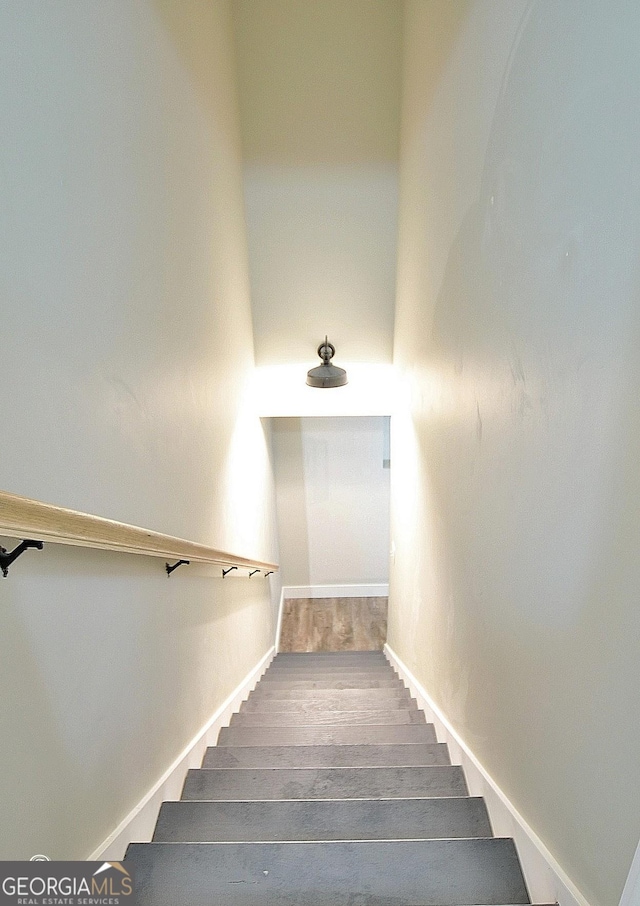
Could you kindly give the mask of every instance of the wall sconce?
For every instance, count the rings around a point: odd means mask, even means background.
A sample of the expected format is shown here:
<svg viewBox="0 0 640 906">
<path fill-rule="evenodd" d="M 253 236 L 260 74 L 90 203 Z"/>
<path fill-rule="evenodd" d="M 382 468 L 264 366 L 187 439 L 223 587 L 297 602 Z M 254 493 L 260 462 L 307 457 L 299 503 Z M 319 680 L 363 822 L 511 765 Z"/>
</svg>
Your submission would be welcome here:
<svg viewBox="0 0 640 906">
<path fill-rule="evenodd" d="M 312 387 L 328 388 L 344 386 L 348 382 L 346 370 L 330 364 L 331 360 L 335 354 L 335 347 L 329 342 L 326 336 L 324 342 L 318 347 L 317 352 L 322 360 L 322 364 L 308 371 L 306 383 Z"/>
</svg>

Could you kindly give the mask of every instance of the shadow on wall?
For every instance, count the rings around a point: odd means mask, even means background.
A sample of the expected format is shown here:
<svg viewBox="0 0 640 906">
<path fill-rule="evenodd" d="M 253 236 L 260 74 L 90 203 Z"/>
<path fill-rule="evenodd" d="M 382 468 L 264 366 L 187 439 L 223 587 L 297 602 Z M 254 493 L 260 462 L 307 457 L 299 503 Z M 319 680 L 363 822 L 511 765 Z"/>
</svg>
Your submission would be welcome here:
<svg viewBox="0 0 640 906">
<path fill-rule="evenodd" d="M 402 35 L 402 4 L 394 0 L 348 0 L 322 0 L 233 0 L 232 5 L 238 64 L 238 77 L 245 162 L 287 169 L 305 168 L 318 173 L 348 171 L 364 166 L 397 165 L 400 112 Z"/>
<path fill-rule="evenodd" d="M 206 0 L 182 0 L 178 3 L 173 0 L 151 0 L 166 33 L 190 77 L 192 85 L 196 88 L 201 104 L 218 118 L 220 112 L 216 103 L 216 92 L 211 90 L 218 73 L 218 64 L 211 52 L 212 42 L 217 42 L 219 52 L 224 52 L 223 42 L 218 40 L 221 18 L 226 20 L 227 28 L 231 26 L 230 16 L 224 14 L 224 5 Z"/>
<path fill-rule="evenodd" d="M 456 2 L 441 3 L 437 13 L 437 27 L 412 34 L 411 23 L 405 25 L 405 43 L 409 43 L 414 39 L 420 42 L 420 54 L 422 71 L 419 98 L 421 116 L 430 111 L 442 77 L 448 68 L 461 34 L 464 30 L 475 6 L 475 0 L 456 0 Z M 412 123 L 419 122 L 420 117 L 414 117 L 411 108 L 404 108 L 402 129 L 410 128 Z M 403 104 L 410 103 L 411 99 L 405 93 Z"/>
</svg>

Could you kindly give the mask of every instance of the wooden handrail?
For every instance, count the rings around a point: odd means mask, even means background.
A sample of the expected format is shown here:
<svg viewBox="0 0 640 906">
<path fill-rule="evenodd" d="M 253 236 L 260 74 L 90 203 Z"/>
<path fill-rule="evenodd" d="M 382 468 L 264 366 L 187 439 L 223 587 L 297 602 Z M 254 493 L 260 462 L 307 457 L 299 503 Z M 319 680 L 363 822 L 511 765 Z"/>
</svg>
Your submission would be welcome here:
<svg viewBox="0 0 640 906">
<path fill-rule="evenodd" d="M 175 558 L 218 565 L 274 571 L 278 570 L 278 565 L 239 556 L 212 548 L 202 544 L 148 530 L 143 528 L 64 508 L 0 491 L 0 536 L 23 539 L 30 538 L 52 543 L 85 547 L 164 558 Z"/>
</svg>

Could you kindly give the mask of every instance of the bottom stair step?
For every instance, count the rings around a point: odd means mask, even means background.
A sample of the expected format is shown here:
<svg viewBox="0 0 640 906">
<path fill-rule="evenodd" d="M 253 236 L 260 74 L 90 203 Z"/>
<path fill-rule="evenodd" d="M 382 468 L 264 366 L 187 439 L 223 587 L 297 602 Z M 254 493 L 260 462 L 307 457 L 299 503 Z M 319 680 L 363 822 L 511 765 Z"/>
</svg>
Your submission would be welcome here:
<svg viewBox="0 0 640 906">
<path fill-rule="evenodd" d="M 162 805 L 154 836 L 154 842 L 255 842 L 341 840 L 382 840 L 491 837 L 492 831 L 483 798 L 464 798 L 432 799 L 331 800 L 213 802 L 193 801 L 167 802 Z"/>
<path fill-rule="evenodd" d="M 227 843 L 168 843 L 130 844 L 124 863 L 133 873 L 138 906 L 303 906 L 458 906 L 468 904 L 527 904 L 529 900 L 512 839 L 484 839 L 343 843 Z"/>
</svg>

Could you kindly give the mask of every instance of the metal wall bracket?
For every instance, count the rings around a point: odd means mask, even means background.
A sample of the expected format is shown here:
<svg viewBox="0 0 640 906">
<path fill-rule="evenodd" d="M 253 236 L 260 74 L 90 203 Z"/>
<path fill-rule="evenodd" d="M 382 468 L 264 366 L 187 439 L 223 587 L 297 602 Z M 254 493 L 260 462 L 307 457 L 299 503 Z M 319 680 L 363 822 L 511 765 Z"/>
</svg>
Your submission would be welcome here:
<svg viewBox="0 0 640 906">
<path fill-rule="evenodd" d="M 256 569 L 254 570 L 249 572 L 249 577 L 251 577 L 255 574 L 260 572 L 260 569 Z"/>
<path fill-rule="evenodd" d="M 174 564 L 170 566 L 169 563 L 166 563 L 165 566 L 168 578 L 171 574 L 171 573 L 181 565 L 189 565 L 190 561 L 185 559 L 181 559 Z"/>
<path fill-rule="evenodd" d="M 272 574 L 274 574 L 274 571 L 273 570 L 265 572 L 265 578 Z"/>
<path fill-rule="evenodd" d="M 234 570 L 236 570 L 239 568 L 236 566 L 232 566 L 226 570 L 222 569 L 222 577 L 224 578 L 229 573 Z"/>
<path fill-rule="evenodd" d="M 10 554 L 4 547 L 0 547 L 0 569 L 4 577 L 8 577 L 8 568 L 17 558 L 29 548 L 33 548 L 43 550 L 43 542 L 35 540 L 23 540 Z"/>
</svg>

